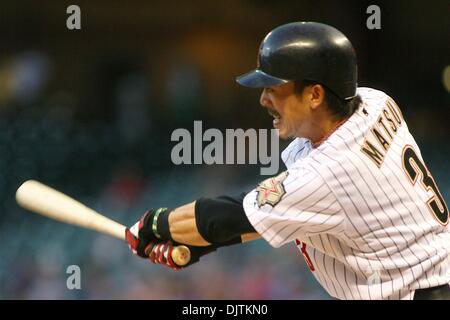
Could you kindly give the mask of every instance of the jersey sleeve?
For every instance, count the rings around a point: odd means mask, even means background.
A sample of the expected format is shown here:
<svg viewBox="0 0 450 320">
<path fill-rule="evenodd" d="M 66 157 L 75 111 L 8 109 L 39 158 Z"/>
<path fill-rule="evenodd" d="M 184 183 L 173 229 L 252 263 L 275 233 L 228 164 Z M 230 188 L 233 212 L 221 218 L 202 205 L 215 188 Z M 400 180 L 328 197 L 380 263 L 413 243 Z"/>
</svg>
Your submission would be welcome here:
<svg viewBox="0 0 450 320">
<path fill-rule="evenodd" d="M 262 182 L 253 190 L 246 195 L 243 202 L 245 212 L 250 222 L 259 234 L 274 247 L 278 247 L 295 239 L 322 233 L 337 234 L 344 230 L 344 220 L 341 208 L 334 194 L 329 187 L 318 174 L 305 168 L 292 168 L 274 177 L 268 178 Z"/>
</svg>

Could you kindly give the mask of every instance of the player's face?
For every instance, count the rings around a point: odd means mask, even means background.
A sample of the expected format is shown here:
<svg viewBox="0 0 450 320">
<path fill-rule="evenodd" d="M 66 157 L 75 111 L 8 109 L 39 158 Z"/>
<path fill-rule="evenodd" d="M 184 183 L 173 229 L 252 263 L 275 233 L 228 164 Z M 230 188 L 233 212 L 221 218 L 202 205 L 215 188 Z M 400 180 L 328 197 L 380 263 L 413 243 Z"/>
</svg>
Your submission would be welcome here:
<svg viewBox="0 0 450 320">
<path fill-rule="evenodd" d="M 283 85 L 270 87 L 264 89 L 261 95 L 260 100 L 261 105 L 267 109 L 270 115 L 274 116 L 273 125 L 277 129 L 279 129 L 280 138 L 286 139 L 296 137 L 304 137 L 309 138 L 309 130 L 313 122 L 310 105 L 307 99 L 304 99 L 304 94 L 298 94 L 295 90 L 295 85 L 292 81 Z"/>
</svg>

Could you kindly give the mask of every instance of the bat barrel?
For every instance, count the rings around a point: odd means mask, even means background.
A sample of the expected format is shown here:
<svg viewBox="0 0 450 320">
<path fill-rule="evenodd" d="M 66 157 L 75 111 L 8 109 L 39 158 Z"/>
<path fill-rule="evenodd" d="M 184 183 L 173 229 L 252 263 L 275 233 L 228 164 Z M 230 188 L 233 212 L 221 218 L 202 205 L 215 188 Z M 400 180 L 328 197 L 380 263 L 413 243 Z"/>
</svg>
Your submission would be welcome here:
<svg viewBox="0 0 450 320">
<path fill-rule="evenodd" d="M 119 239 L 125 240 L 125 226 L 114 221 L 87 207 L 78 201 L 54 189 L 34 180 L 28 180 L 19 187 L 16 193 L 16 199 L 18 204 L 23 208 L 58 221 L 86 228 L 110 235 Z"/>
</svg>

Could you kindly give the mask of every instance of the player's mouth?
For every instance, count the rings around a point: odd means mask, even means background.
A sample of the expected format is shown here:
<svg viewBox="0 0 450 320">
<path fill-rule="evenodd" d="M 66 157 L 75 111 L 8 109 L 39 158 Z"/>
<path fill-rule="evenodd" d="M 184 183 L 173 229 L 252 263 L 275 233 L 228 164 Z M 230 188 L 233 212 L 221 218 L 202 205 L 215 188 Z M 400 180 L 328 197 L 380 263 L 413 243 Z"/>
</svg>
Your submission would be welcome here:
<svg viewBox="0 0 450 320">
<path fill-rule="evenodd" d="M 268 112 L 274 119 L 273 121 L 273 125 L 275 128 L 280 124 L 281 120 L 281 115 L 275 110 L 267 108 Z"/>
</svg>

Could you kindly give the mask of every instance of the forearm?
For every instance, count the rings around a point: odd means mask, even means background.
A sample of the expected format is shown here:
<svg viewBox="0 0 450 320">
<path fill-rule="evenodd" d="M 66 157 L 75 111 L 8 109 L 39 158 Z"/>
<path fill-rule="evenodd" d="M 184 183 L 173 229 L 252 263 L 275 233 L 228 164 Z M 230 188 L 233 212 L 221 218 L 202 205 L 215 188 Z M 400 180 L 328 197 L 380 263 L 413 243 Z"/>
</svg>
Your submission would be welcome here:
<svg viewBox="0 0 450 320">
<path fill-rule="evenodd" d="M 195 201 L 177 208 L 170 213 L 168 218 L 170 233 L 173 240 L 180 243 L 197 246 L 206 246 L 211 244 L 203 238 L 198 229 L 196 221 L 195 205 Z M 241 233 L 241 242 L 251 241 L 260 238 L 259 234 L 255 232 Z"/>
<path fill-rule="evenodd" d="M 170 212 L 168 219 L 169 223 L 169 228 L 172 239 L 177 242 L 196 246 L 204 246 L 211 245 L 200 234 L 198 230 L 195 218 L 195 201 L 177 208 Z"/>
</svg>

